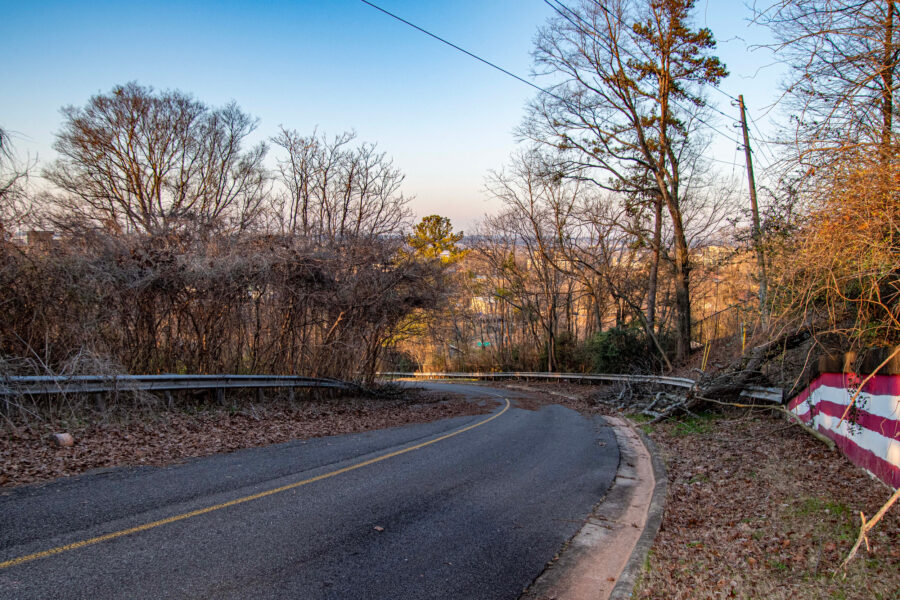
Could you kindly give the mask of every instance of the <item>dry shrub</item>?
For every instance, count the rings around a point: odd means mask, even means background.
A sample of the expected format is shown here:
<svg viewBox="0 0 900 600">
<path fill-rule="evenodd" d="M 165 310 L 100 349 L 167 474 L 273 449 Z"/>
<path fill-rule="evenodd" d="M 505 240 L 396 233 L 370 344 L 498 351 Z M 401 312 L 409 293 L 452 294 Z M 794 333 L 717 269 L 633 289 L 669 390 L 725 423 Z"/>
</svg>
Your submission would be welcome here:
<svg viewBox="0 0 900 600">
<path fill-rule="evenodd" d="M 821 182 L 822 198 L 805 220 L 795 237 L 783 247 L 777 260 L 773 261 L 778 281 L 778 301 L 783 317 L 835 333 L 857 346 L 885 345 L 900 342 L 900 168 L 894 163 L 847 161 L 849 165 Z"/>
<path fill-rule="evenodd" d="M 316 245 L 301 237 L 244 233 L 210 237 L 182 234 L 163 237 L 146 235 L 126 236 L 95 233 L 58 239 L 47 249 L 4 244 L 0 272 L 0 303 L 9 315 L 0 331 L 0 356 L 31 357 L 46 367 L 39 373 L 70 373 L 72 356 L 100 356 L 115 366 L 115 372 L 148 373 L 281 373 L 354 379 L 372 377 L 385 343 L 409 312 L 433 305 L 439 288 L 440 269 L 435 265 L 401 256 L 396 240 L 347 238 Z M 84 372 L 106 372 L 94 364 Z"/>
</svg>

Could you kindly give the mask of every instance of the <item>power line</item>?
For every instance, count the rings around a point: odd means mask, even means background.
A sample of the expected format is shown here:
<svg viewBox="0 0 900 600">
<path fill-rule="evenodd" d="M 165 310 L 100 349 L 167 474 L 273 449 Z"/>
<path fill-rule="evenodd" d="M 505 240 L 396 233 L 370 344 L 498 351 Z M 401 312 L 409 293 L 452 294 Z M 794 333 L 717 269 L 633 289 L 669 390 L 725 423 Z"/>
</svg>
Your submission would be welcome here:
<svg viewBox="0 0 900 600">
<path fill-rule="evenodd" d="M 752 116 L 748 115 L 748 119 L 751 125 L 754 129 L 759 137 L 760 139 L 752 138 L 763 146 L 770 155 L 772 163 L 778 162 L 774 154 L 768 146 L 772 142 L 762 139 L 763 135 Z"/>
<path fill-rule="evenodd" d="M 739 150 L 739 149 L 736 145 L 734 152 L 732 162 L 732 168 L 731 177 L 733 181 L 735 174 L 735 170 L 737 167 L 737 154 Z"/>
<path fill-rule="evenodd" d="M 765 139 L 765 137 L 756 123 L 751 116 L 747 112 L 746 117 L 748 122 L 756 131 L 758 137 L 748 134 L 748 138 L 758 143 L 758 147 L 760 151 L 760 154 L 770 165 L 778 161 L 777 160 L 769 148 L 770 141 Z M 753 154 L 757 154 L 757 152 L 753 150 Z M 720 111 L 716 110 L 721 114 L 725 114 Z"/>
<path fill-rule="evenodd" d="M 571 106 L 571 102 L 548 90 L 493 63 L 389 11 L 367 0 L 359 0 L 365 4 L 402 23 L 413 28 L 470 57 L 489 66 L 494 69 L 562 102 L 567 105 Z M 593 35 L 578 26 L 575 22 L 547 0 L 544 0 L 553 10 L 586 35 Z M 698 116 L 694 115 L 697 120 L 728 140 L 736 143 L 740 143 Z M 613 14 L 597 0 L 593 0 L 602 10 L 617 20 L 620 24 L 625 25 L 620 18 Z M 587 23 L 582 17 L 560 2 L 553 0 L 561 7 L 584 23 Z M 673 104 L 684 110 L 687 110 L 672 100 Z"/>
<path fill-rule="evenodd" d="M 556 6 L 557 5 L 568 12 L 583 22 L 583 19 L 562 3 L 555 0 L 555 4 L 550 2 L 549 0 L 542 0 L 558 14 L 565 19 L 583 33 L 589 35 L 586 31 Z"/>
<path fill-rule="evenodd" d="M 729 161 L 712 157 L 703 156 L 703 160 L 707 160 L 725 165 L 732 167 L 732 175 L 734 172 L 734 168 L 738 168 L 739 166 L 737 163 L 737 158 L 735 157 L 733 161 Z M 736 146 L 735 155 L 738 151 Z"/>
<path fill-rule="evenodd" d="M 764 155 L 764 158 L 773 162 L 777 162 L 768 147 L 772 142 L 766 139 L 757 125 L 749 114 L 747 116 L 748 121 L 756 131 L 756 136 L 750 135 L 749 137 L 754 141 L 759 143 L 761 151 Z M 708 107 L 720 115 L 734 122 L 737 127 L 738 121 L 732 116 L 710 105 Z M 731 141 L 735 141 L 739 144 L 743 143 L 727 136 Z"/>
<path fill-rule="evenodd" d="M 464 54 L 481 62 L 539 91 L 547 94 L 564 102 L 566 101 L 555 94 L 487 60 L 417 25 L 366 0 L 359 0 L 369 6 L 445 44 Z"/>
<path fill-rule="evenodd" d="M 734 121 L 736 122 L 734 116 L 726 113 L 716 107 L 715 107 L 711 105 L 707 105 L 710 109 L 729 120 Z"/>
<path fill-rule="evenodd" d="M 771 163 L 777 162 L 774 156 L 768 148 L 770 141 L 765 139 L 758 126 L 748 114 L 747 117 L 748 121 L 756 131 L 758 137 L 751 135 L 748 137 L 759 144 L 760 153 L 765 160 Z M 717 108 L 709 105 L 709 108 L 725 118 L 735 122 L 736 127 L 738 123 L 734 117 L 725 113 Z M 725 137 L 734 142 L 742 146 L 742 142 L 726 135 Z M 754 149 L 753 154 L 757 153 Z"/>
<path fill-rule="evenodd" d="M 723 137 L 730 141 L 739 145 L 742 143 L 734 137 L 732 137 L 698 116 L 694 115 L 693 119 L 694 118 L 704 124 L 712 130 L 716 132 Z"/>
<path fill-rule="evenodd" d="M 729 99 L 735 102 L 739 101 L 738 100 L 737 98 L 731 95 L 726 92 L 715 86 L 711 86 L 711 89 L 715 90 Z"/>
</svg>

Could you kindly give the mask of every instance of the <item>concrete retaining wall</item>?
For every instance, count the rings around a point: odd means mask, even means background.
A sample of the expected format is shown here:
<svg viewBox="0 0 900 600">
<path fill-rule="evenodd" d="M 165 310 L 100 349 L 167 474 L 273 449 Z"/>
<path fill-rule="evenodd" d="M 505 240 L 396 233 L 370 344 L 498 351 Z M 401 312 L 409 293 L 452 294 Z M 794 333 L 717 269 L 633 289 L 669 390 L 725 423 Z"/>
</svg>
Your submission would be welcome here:
<svg viewBox="0 0 900 600">
<path fill-rule="evenodd" d="M 900 365 L 896 360 L 884 367 L 866 383 L 854 407 L 843 421 L 841 418 L 860 384 L 866 375 L 850 372 L 852 364 L 860 362 L 870 373 L 879 362 L 876 357 L 858 361 L 849 356 L 841 359 L 827 358 L 819 362 L 819 373 L 805 390 L 788 403 L 788 408 L 806 423 L 830 438 L 850 460 L 893 488 L 900 488 Z M 885 351 L 878 351 L 882 357 Z"/>
</svg>

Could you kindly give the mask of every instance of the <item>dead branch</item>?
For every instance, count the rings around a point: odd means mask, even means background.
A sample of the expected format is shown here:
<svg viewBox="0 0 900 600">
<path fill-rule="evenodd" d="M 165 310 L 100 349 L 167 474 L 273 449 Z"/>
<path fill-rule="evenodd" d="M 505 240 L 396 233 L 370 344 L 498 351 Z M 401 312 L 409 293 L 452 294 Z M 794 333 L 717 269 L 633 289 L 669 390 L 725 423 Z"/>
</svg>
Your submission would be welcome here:
<svg viewBox="0 0 900 600">
<path fill-rule="evenodd" d="M 842 423 L 855 405 L 859 396 L 867 383 L 887 364 L 896 356 L 900 353 L 900 346 L 898 346 L 892 353 L 869 374 L 862 380 L 842 415 L 838 425 Z"/>
<path fill-rule="evenodd" d="M 864 513 L 860 512 L 861 524 L 857 540 L 845 559 L 835 573 L 835 577 L 838 571 L 843 570 L 856 554 L 861 544 L 865 542 L 868 551 L 869 545 L 867 534 L 884 516 L 891 507 L 900 497 L 900 488 L 897 488 L 888 500 L 879 510 L 871 520 L 866 520 Z"/>
<path fill-rule="evenodd" d="M 648 422 L 648 424 L 654 424 L 660 422 L 673 416 L 679 411 L 684 412 L 692 416 L 698 416 L 690 410 L 695 407 L 700 403 L 700 399 L 697 397 L 687 397 L 670 405 L 661 413 Z"/>
</svg>

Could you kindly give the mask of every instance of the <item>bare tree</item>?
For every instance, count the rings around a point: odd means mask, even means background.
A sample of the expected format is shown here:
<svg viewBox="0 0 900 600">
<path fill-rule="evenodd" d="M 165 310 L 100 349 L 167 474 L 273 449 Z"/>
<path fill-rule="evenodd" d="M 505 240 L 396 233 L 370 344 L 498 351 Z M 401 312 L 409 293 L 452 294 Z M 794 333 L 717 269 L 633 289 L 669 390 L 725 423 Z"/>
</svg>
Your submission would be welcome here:
<svg viewBox="0 0 900 600">
<path fill-rule="evenodd" d="M 797 158 L 808 167 L 822 167 L 841 160 L 847 153 L 880 154 L 883 160 L 894 156 L 897 148 L 896 118 L 898 110 L 894 98 L 900 83 L 897 76 L 900 48 L 899 6 L 896 0 L 780 0 L 757 11 L 757 20 L 769 26 L 777 42 L 771 46 L 781 60 L 790 67 L 790 75 L 785 84 L 785 96 L 791 116 L 793 140 Z"/>
<path fill-rule="evenodd" d="M 29 204 L 26 195 L 25 186 L 34 163 L 26 161 L 24 164 L 17 159 L 11 140 L 10 132 L 0 127 L 0 239 L 23 220 L 28 212 Z"/>
<path fill-rule="evenodd" d="M 54 202 L 58 216 L 77 219 L 114 232 L 140 232 L 158 235 L 191 227 L 243 230 L 250 226 L 266 194 L 266 177 L 262 162 L 267 150 L 263 143 L 244 153 L 241 144 L 255 128 L 257 122 L 232 103 L 215 110 L 179 91 L 157 92 L 133 82 L 114 88 L 110 93 L 93 96 L 84 107 L 69 106 L 63 109 L 64 122 L 54 145 L 61 157 L 45 171 L 45 176 L 60 189 Z"/>
<path fill-rule="evenodd" d="M 395 233 L 408 223 L 411 214 L 407 206 L 409 199 L 403 196 L 400 189 L 405 177 L 384 152 L 378 152 L 374 144 L 363 143 L 354 145 L 355 133 L 346 132 L 329 140 L 325 135 L 302 136 L 296 131 L 283 128 L 271 141 L 287 153 L 278 162 L 279 178 L 288 194 L 285 217 L 287 231 L 326 240 L 333 240 L 349 237 L 377 237 Z"/>
<path fill-rule="evenodd" d="M 485 223 L 493 235 L 502 235 L 512 242 L 512 258 L 503 263 L 510 283 L 508 287 L 511 292 L 501 299 L 515 304 L 517 297 L 522 303 L 518 308 L 532 314 L 544 333 L 546 346 L 547 368 L 551 372 L 557 368 L 556 350 L 562 321 L 561 313 L 570 301 L 570 288 L 564 281 L 568 274 L 560 264 L 565 260 L 562 244 L 571 232 L 566 226 L 564 214 L 573 211 L 578 195 L 578 184 L 565 185 L 548 177 L 538 152 L 518 154 L 512 162 L 508 172 L 493 173 L 487 189 L 505 204 L 505 210 L 495 217 L 488 217 Z"/>
<path fill-rule="evenodd" d="M 673 232 L 677 322 L 677 351 L 680 358 L 689 352 L 691 322 L 690 299 L 690 255 L 682 215 L 683 190 L 682 183 L 694 155 L 694 135 L 701 124 L 697 119 L 704 107 L 703 86 L 717 83 L 727 73 L 720 61 L 709 53 L 716 45 L 709 29 L 694 30 L 689 26 L 694 0 L 615 0 L 608 2 L 585 0 L 560 9 L 559 16 L 540 32 L 535 53 L 537 67 L 560 81 L 533 102 L 522 132 L 526 137 L 564 151 L 564 171 L 588 169 L 598 173 L 590 178 L 599 186 L 614 191 L 628 191 L 649 195 L 666 208 Z"/>
<path fill-rule="evenodd" d="M 430 310 L 440 301 L 443 278 L 440 262 L 418 260 L 405 250 L 406 199 L 398 191 L 404 176 L 373 144 L 354 145 L 352 133 L 330 140 L 313 136 L 305 140 L 285 131 L 285 141 L 306 142 L 308 153 L 302 157 L 296 144 L 288 151 L 294 166 L 282 165 L 282 176 L 299 175 L 287 186 L 297 194 L 287 213 L 293 218 L 279 231 L 269 223 L 285 224 L 262 163 L 267 149 L 262 143 L 247 151 L 241 149 L 256 122 L 232 103 L 216 110 L 178 91 L 157 92 L 133 83 L 93 97 L 84 107 L 64 109 L 64 124 L 55 145 L 61 156 L 45 173 L 57 187 L 43 206 L 62 229 L 44 244 L 25 244 L 0 238 L 0 306 L 7 317 L 0 328 L 0 356 L 36 356 L 51 369 L 67 363 L 68 357 L 84 352 L 102 356 L 131 372 L 282 372 L 372 380 L 382 354 L 414 312 Z M 0 170 L 14 174 L 3 192 L 3 207 L 21 181 L 9 153 L 0 156 Z M 7 136 L 2 132 L 0 149 L 6 151 Z"/>
<path fill-rule="evenodd" d="M 517 321 L 516 332 L 521 350 L 534 354 L 533 364 L 537 367 L 538 356 L 543 355 L 543 364 L 539 367 L 552 371 L 557 369 L 556 343 L 559 335 L 564 289 L 562 282 L 563 276 L 545 257 L 540 249 L 541 244 L 534 232 L 535 223 L 511 207 L 485 219 L 481 238 L 476 251 L 490 279 L 478 302 L 489 305 L 495 300 L 510 307 Z M 530 362 L 523 356 L 520 362 Z"/>
</svg>

